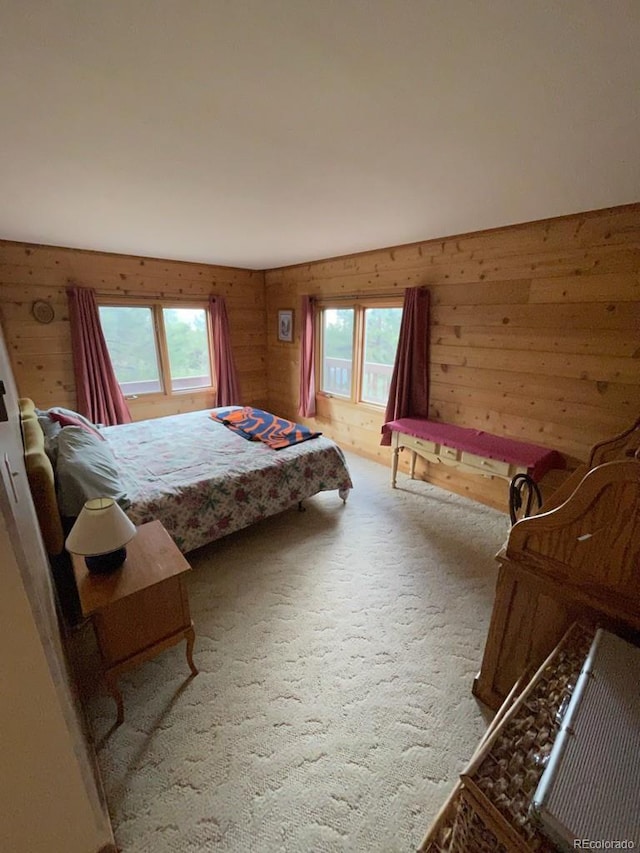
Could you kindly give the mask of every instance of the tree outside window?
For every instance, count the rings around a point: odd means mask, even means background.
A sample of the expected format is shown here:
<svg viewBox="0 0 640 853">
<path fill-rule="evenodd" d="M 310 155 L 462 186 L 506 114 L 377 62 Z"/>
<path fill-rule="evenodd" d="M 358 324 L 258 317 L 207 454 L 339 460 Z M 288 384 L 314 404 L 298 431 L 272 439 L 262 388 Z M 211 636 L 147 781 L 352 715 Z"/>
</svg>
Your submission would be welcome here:
<svg viewBox="0 0 640 853">
<path fill-rule="evenodd" d="M 204 307 L 177 307 L 154 304 L 150 305 L 101 305 L 99 311 L 101 324 L 116 376 L 124 394 L 131 395 L 172 392 L 212 387 L 212 380 L 208 312 Z"/>
</svg>

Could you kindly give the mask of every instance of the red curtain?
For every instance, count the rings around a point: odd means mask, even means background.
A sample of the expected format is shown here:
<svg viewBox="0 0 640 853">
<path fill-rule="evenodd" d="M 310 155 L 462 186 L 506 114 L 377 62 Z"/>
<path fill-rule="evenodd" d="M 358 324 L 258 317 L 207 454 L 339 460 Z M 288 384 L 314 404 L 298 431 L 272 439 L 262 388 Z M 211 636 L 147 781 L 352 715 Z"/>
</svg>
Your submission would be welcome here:
<svg viewBox="0 0 640 853">
<path fill-rule="evenodd" d="M 67 290 L 71 335 L 72 351 L 77 397 L 77 409 L 94 423 L 113 425 L 131 422 L 131 416 L 126 402 L 115 376 L 99 319 L 98 309 L 93 289 L 73 286 Z"/>
<path fill-rule="evenodd" d="M 301 308 L 300 382 L 298 415 L 302 417 L 314 417 L 316 413 L 315 384 L 315 298 L 308 296 L 302 296 Z"/>
<path fill-rule="evenodd" d="M 429 366 L 429 306 L 430 302 L 428 289 L 418 287 L 405 289 L 403 311 L 398 344 L 385 415 L 385 423 L 397 419 L 410 416 L 428 418 Z M 381 445 L 391 445 L 391 432 L 382 435 Z"/>
<path fill-rule="evenodd" d="M 239 382 L 232 351 L 226 304 L 224 297 L 211 295 L 209 299 L 209 306 L 212 323 L 214 362 L 216 374 L 216 392 L 214 402 L 215 406 L 241 405 L 241 396 Z"/>
</svg>

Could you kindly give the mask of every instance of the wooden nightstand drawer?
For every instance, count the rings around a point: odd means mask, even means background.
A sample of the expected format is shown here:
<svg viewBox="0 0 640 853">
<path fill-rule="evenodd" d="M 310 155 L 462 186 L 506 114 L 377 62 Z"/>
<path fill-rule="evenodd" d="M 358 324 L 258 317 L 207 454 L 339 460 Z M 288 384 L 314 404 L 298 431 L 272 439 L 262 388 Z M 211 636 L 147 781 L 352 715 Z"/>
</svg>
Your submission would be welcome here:
<svg viewBox="0 0 640 853">
<path fill-rule="evenodd" d="M 508 477 L 510 470 L 510 463 L 499 460 L 490 459 L 466 452 L 462 452 L 461 461 L 465 464 L 478 469 L 483 473 L 490 475 L 496 475 L 504 477 Z"/>
<path fill-rule="evenodd" d="M 96 612 L 93 617 L 105 666 L 110 667 L 115 666 L 137 653 L 150 647 L 166 637 L 189 628 L 191 624 L 190 612 L 185 613 L 182 576 L 175 576 L 119 601 Z"/>
</svg>

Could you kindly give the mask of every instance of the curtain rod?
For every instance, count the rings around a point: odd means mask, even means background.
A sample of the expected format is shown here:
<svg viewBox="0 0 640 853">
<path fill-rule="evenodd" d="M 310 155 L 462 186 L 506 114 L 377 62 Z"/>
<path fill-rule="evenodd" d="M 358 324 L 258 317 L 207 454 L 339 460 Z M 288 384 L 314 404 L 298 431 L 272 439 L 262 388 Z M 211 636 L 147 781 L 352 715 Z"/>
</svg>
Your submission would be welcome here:
<svg viewBox="0 0 640 853">
<path fill-rule="evenodd" d="M 177 294 L 164 291 L 155 291 L 149 292 L 126 290 L 105 290 L 95 289 L 95 295 L 100 298 L 111 301 L 116 301 L 119 299 L 128 299 L 152 301 L 164 301 L 207 302 L 211 296 L 220 296 L 216 293 L 196 294 Z"/>
<path fill-rule="evenodd" d="M 310 297 L 319 302 L 340 301 L 364 299 L 386 299 L 399 297 L 403 299 L 405 288 L 401 288 L 394 291 L 385 291 L 373 293 L 369 291 L 364 291 L 355 293 L 331 295 L 330 294 L 320 295 L 310 294 Z"/>
</svg>

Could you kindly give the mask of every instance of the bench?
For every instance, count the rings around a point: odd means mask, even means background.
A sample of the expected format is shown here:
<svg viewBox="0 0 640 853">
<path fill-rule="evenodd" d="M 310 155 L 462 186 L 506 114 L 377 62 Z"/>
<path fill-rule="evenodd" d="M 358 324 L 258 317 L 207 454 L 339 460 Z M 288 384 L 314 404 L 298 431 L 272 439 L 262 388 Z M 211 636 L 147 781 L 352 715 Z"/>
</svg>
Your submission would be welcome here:
<svg viewBox="0 0 640 853">
<path fill-rule="evenodd" d="M 510 481 L 517 473 L 529 474 L 537 483 L 550 468 L 564 468 L 566 464 L 563 456 L 557 451 L 541 446 L 487 433 L 483 431 L 425 419 L 407 417 L 383 424 L 382 433 L 390 432 L 393 452 L 391 486 L 396 487 L 399 450 L 405 448 L 411 451 L 410 476 L 414 478 L 417 454 L 429 462 L 454 466 L 466 472 L 497 477 Z"/>
</svg>

